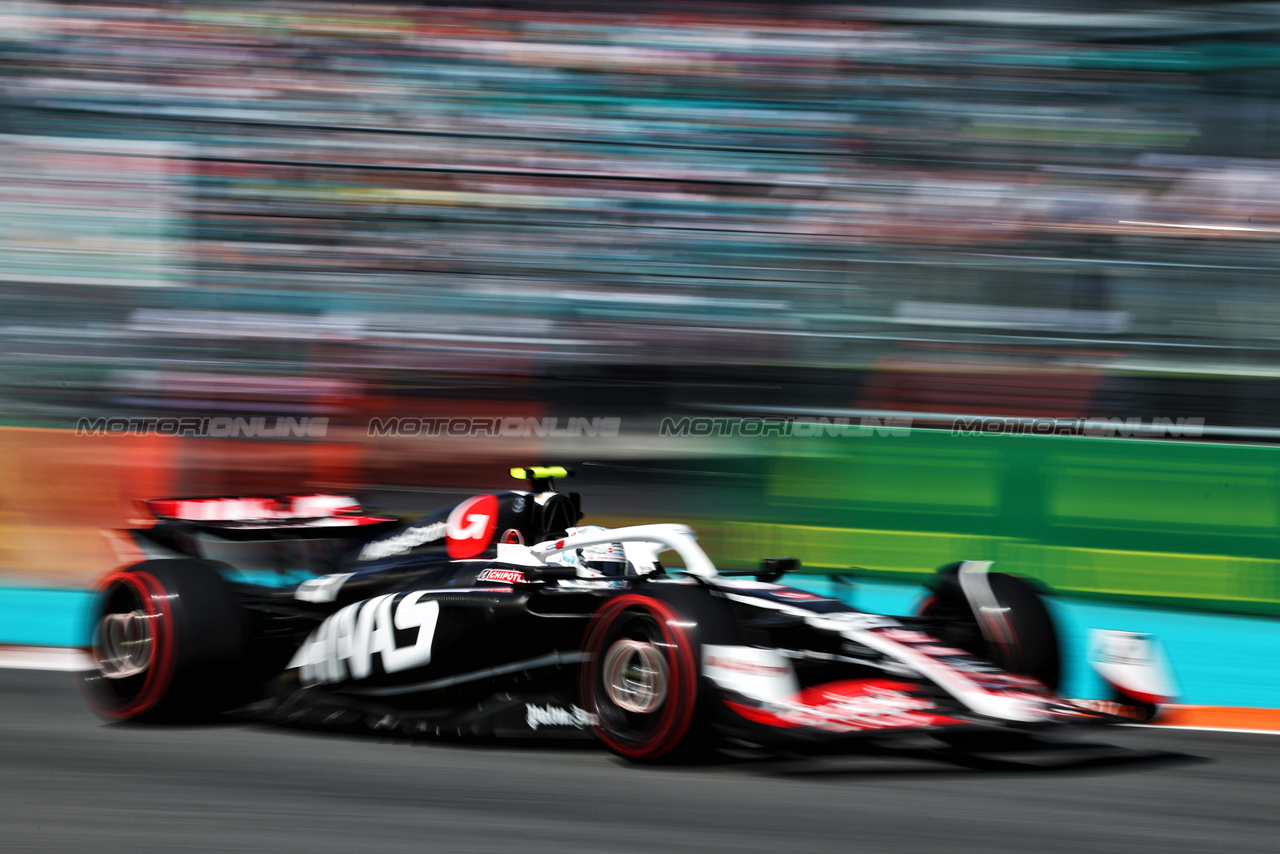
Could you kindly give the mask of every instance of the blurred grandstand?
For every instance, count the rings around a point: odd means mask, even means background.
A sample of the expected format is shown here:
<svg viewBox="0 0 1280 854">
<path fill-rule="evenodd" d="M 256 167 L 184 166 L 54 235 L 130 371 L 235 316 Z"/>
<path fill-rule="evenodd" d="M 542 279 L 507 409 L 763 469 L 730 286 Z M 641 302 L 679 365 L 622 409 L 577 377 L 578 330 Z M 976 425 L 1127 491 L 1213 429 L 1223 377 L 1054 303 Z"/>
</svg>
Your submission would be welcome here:
<svg viewBox="0 0 1280 854">
<path fill-rule="evenodd" d="M 472 5 L 8 0 L 0 6 L 0 421 L 36 426 L 72 426 L 82 414 L 314 413 L 356 430 L 372 413 L 425 414 L 465 401 L 534 401 L 546 411 L 608 415 L 788 407 L 798 412 L 941 413 L 1075 417 L 1203 416 L 1211 427 L 1266 436 L 1280 426 L 1280 310 L 1274 275 L 1280 255 L 1280 4 L 1146 5 L 1129 12 L 1059 4 L 1031 7 L 664 4 L 642 11 L 541 4 Z"/>
</svg>

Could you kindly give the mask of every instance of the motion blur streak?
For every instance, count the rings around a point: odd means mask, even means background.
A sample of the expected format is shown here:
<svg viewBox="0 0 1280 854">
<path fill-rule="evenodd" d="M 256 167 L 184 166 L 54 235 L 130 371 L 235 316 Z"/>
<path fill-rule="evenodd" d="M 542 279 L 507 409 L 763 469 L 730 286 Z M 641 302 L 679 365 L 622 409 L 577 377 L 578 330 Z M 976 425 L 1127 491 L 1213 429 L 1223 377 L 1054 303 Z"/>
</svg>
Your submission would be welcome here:
<svg viewBox="0 0 1280 854">
<path fill-rule="evenodd" d="M 132 556 L 95 529 L 124 527 L 138 497 L 380 489 L 396 511 L 431 501 L 403 489 L 494 487 L 490 472 L 555 458 L 630 466 L 595 483 L 629 487 L 605 512 L 716 516 L 752 528 L 707 541 L 735 558 L 775 523 L 778 542 L 824 570 L 856 560 L 887 572 L 917 571 L 922 531 L 1021 556 L 1025 570 L 1084 592 L 1161 597 L 1199 606 L 1243 601 L 1252 614 L 1280 609 L 1271 464 L 1225 465 L 1215 449 L 1182 468 L 1143 456 L 1141 477 L 1110 473 L 1129 515 L 1108 522 L 1084 511 L 1110 450 L 1068 453 L 1045 441 L 991 451 L 986 437 L 851 437 L 828 453 L 815 437 L 661 436 L 663 420 L 853 417 L 936 428 L 938 417 L 1032 419 L 1038 424 L 1178 425 L 1165 439 L 1280 437 L 1280 302 L 1272 298 L 1280 222 L 1280 58 L 1275 4 L 1160 5 L 1120 13 L 1101 3 L 1008 6 L 700 3 L 630 7 L 521 1 L 496 5 L 0 0 L 0 571 L 76 584 Z M 369 424 L 585 424 L 579 435 L 370 435 Z M 76 425 L 140 423 L 238 426 L 70 436 Z M 1033 495 L 1030 472 L 1061 472 L 1066 496 Z M 1096 581 L 1095 561 L 1124 562 L 1125 586 Z M 1167 579 L 1163 552 L 1195 555 Z M 830 543 L 885 546 L 865 560 Z M 1212 503 L 1167 511 L 1170 493 Z M 868 471 L 884 471 L 889 491 L 870 490 Z"/>
<path fill-rule="evenodd" d="M 1213 425 L 1275 426 L 1275 375 L 1278 305 L 1269 295 L 1280 216 L 1274 5 L 1175 6 L 1120 15 L 1088 3 L 1007 9 L 682 4 L 647 12 L 597 6 L 284 3 L 68 3 L 10 0 L 0 5 L 0 158 L 5 319 L 2 415 L 61 424 L 75 405 L 114 411 L 260 406 L 264 400 L 335 414 L 461 387 L 466 395 L 547 398 L 606 378 L 640 382 L 623 404 L 760 402 L 761 387 L 789 386 L 772 401 L 904 410 L 1075 416 L 1205 415 Z"/>
<path fill-rule="evenodd" d="M 1198 619 L 1215 641 L 1171 662 L 1186 685 L 1214 687 L 1172 719 L 1190 725 L 1275 725 L 1274 712 L 1234 708 L 1275 696 L 1275 668 L 1254 667 L 1280 613 L 1280 446 L 1280 364 L 1280 158 L 1280 3 L 1042 2 L 817 3 L 309 2 L 302 0 L 0 0 L 0 625 L 12 644 L 85 643 L 90 579 L 142 555 L 106 530 L 129 527 L 139 499 L 169 496 L 355 493 L 388 513 L 423 513 L 466 494 L 510 486 L 508 467 L 573 462 L 594 524 L 687 521 L 726 568 L 792 554 L 811 570 L 909 581 L 962 556 L 1037 577 L 1073 598 L 1073 629 L 1161 627 L 1112 622 L 1106 608 L 1158 605 Z M 743 762 L 703 769 L 622 769 L 591 750 L 515 750 L 318 736 L 235 724 L 202 730 L 99 725 L 62 674 L 0 668 L 0 826 L 17 850 L 239 849 L 320 852 L 434 845 L 444 850 L 1026 851 L 1077 852 L 1266 851 L 1276 842 L 1274 738 L 1125 728 L 1108 737 L 1134 754 L 1048 769 L 986 765 L 987 775 L 937 758 L 860 757 L 849 764 Z M 309 574 L 313 542 L 283 540 L 269 558 L 238 571 Z M 973 425 L 1084 425 L 1106 421 L 1118 435 L 1054 435 Z M 40 667 L 69 666 L 73 653 L 5 650 L 0 658 Z M 774 418 L 813 426 L 745 435 Z M 694 425 L 731 422 L 729 435 L 697 435 Z"/>
</svg>

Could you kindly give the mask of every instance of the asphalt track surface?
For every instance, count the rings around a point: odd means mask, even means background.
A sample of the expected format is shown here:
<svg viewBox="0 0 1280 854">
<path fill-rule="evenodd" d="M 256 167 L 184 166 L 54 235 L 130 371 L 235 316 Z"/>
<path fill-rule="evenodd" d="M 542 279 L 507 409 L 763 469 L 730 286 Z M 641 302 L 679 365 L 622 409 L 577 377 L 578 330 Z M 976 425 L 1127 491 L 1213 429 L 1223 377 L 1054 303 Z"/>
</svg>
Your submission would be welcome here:
<svg viewBox="0 0 1280 854">
<path fill-rule="evenodd" d="M 1263 735 L 1126 728 L 1094 733 L 1046 759 L 957 763 L 927 752 L 802 760 L 743 758 L 700 768 L 631 767 L 594 746 L 498 746 L 414 741 L 239 722 L 202 728 L 163 728 L 105 723 L 86 710 L 74 674 L 0 669 L 0 852 L 325 852 L 408 851 L 475 852 L 875 852 L 1272 852 L 1280 849 L 1280 737 Z"/>
</svg>

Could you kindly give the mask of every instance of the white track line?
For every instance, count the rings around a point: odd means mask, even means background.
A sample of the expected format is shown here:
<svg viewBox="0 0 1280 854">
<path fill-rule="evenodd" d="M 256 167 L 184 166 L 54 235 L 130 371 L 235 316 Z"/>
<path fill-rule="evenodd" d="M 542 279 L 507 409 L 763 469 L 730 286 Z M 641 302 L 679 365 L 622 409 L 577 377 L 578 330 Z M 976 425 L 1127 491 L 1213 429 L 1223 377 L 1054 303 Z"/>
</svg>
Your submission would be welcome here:
<svg viewBox="0 0 1280 854">
<path fill-rule="evenodd" d="M 44 647 L 11 647 L 0 647 L 0 668 L 57 671 L 67 672 L 84 670 L 90 667 L 90 660 L 86 651 L 74 648 Z"/>
</svg>

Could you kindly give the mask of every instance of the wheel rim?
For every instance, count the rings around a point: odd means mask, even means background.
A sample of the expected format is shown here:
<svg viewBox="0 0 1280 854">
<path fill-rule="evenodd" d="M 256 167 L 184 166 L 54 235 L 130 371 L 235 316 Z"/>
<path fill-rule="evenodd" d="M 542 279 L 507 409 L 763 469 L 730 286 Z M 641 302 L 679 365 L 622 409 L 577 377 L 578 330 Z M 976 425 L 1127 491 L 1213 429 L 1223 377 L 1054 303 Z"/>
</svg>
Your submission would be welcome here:
<svg viewBox="0 0 1280 854">
<path fill-rule="evenodd" d="M 604 605 L 590 623 L 583 643 L 589 662 L 583 669 L 581 687 L 583 702 L 596 719 L 593 730 L 613 751 L 635 760 L 654 760 L 667 755 L 683 742 L 693 723 L 697 694 L 697 668 L 692 637 L 687 632 L 688 623 L 665 602 L 636 594 L 624 594 Z"/>
<path fill-rule="evenodd" d="M 90 701 L 100 713 L 112 718 L 129 718 L 149 712 L 162 699 L 172 678 L 175 660 L 172 615 L 168 597 L 162 584 L 149 573 L 138 571 L 124 571 L 111 575 L 102 582 L 101 616 L 94 628 L 93 646 L 91 654 L 95 669 L 85 674 L 85 683 Z"/>
<path fill-rule="evenodd" d="M 98 669 L 107 679 L 123 679 L 141 674 L 152 665 L 155 655 L 155 615 L 150 615 L 140 608 L 126 613 L 107 613 L 99 623 L 95 647 Z"/>
<path fill-rule="evenodd" d="M 650 714 L 659 709 L 667 699 L 668 670 L 663 654 L 651 643 L 626 638 L 617 640 L 605 655 L 602 673 L 606 692 L 610 700 L 624 711 L 636 714 Z"/>
</svg>

